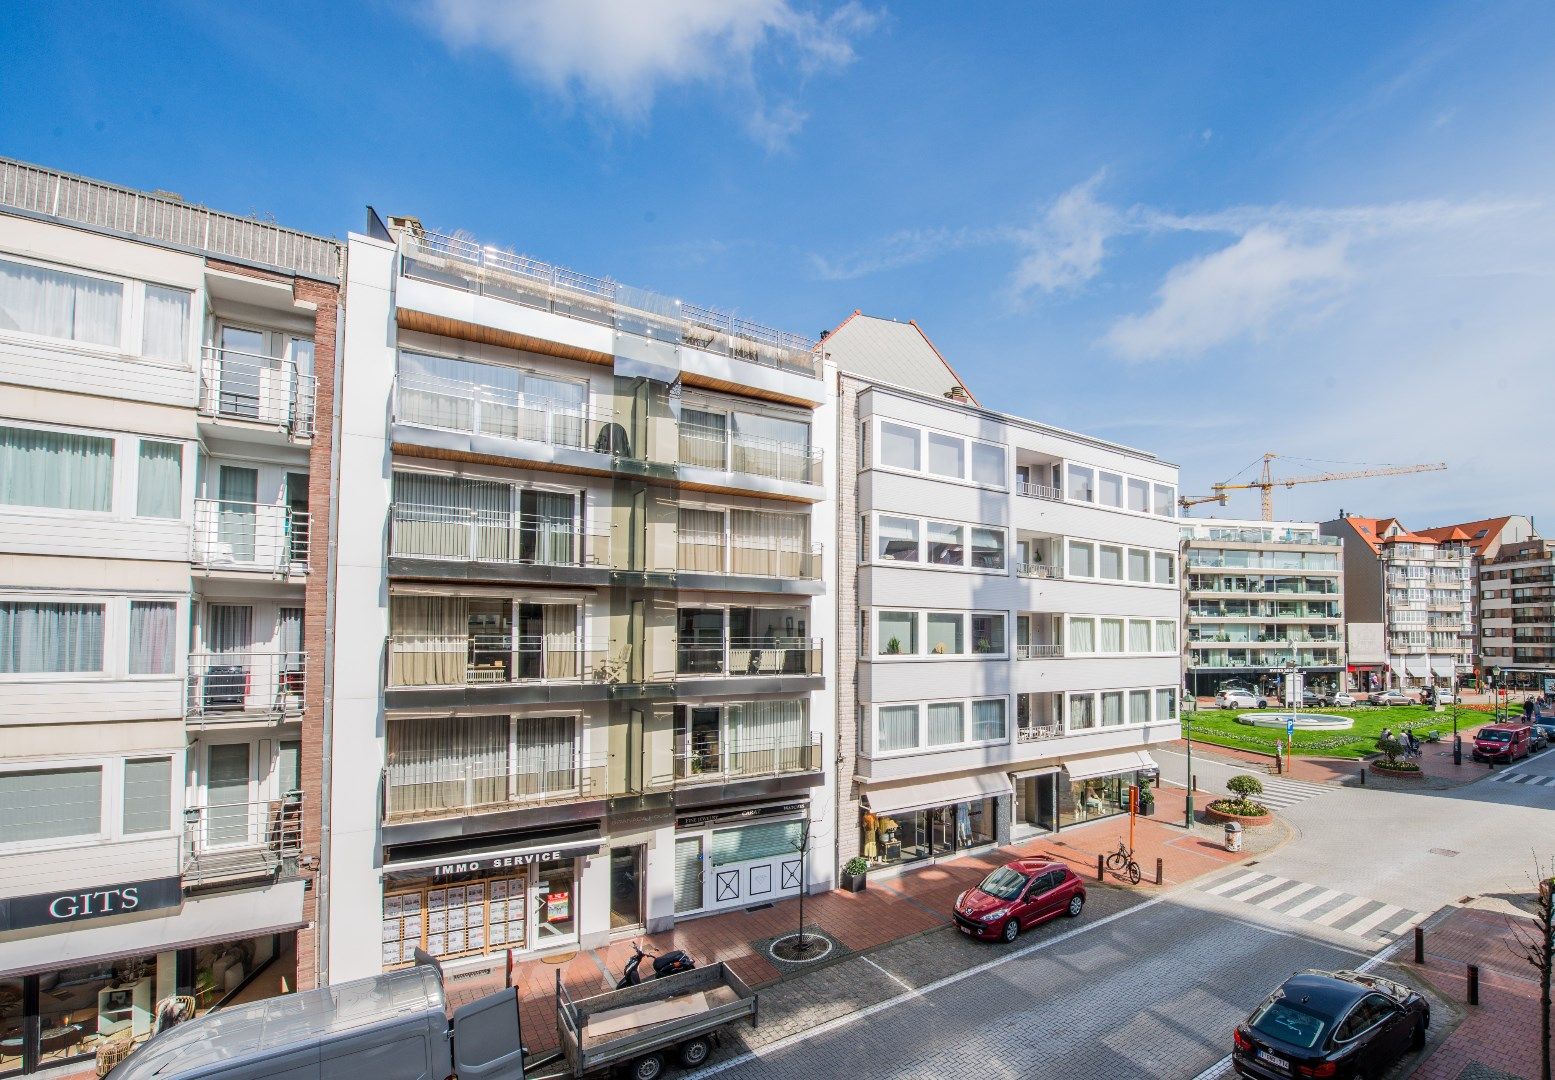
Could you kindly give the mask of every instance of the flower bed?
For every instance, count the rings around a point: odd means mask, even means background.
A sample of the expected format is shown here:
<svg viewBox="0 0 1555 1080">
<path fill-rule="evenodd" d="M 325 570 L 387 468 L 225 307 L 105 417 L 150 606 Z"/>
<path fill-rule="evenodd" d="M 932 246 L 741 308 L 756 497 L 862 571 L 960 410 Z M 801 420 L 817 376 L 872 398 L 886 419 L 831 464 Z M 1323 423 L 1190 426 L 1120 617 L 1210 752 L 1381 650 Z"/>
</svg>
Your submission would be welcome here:
<svg viewBox="0 0 1555 1080">
<path fill-rule="evenodd" d="M 1261 804 L 1247 799 L 1218 799 L 1209 803 L 1205 809 L 1206 816 L 1213 821 L 1222 822 L 1237 821 L 1245 826 L 1253 827 L 1266 824 L 1272 820 L 1272 815 L 1268 809 Z"/>
<path fill-rule="evenodd" d="M 1424 775 L 1419 765 L 1413 762 L 1401 760 L 1390 761 L 1384 758 L 1372 762 L 1370 766 L 1371 771 L 1378 774 L 1408 778 L 1419 778 Z"/>
</svg>

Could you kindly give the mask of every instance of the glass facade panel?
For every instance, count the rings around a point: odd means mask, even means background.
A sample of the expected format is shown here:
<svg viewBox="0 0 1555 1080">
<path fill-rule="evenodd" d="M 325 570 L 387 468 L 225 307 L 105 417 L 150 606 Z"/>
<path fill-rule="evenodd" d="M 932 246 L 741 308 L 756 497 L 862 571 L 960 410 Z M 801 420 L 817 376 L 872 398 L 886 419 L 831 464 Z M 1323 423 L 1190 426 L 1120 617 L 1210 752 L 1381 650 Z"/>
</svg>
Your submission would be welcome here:
<svg viewBox="0 0 1555 1080">
<path fill-rule="evenodd" d="M 1068 564 L 1066 570 L 1067 575 L 1073 577 L 1091 577 L 1095 575 L 1095 566 L 1094 545 L 1077 541 L 1068 541 Z"/>
<path fill-rule="evenodd" d="M 928 472 L 948 478 L 961 479 L 965 477 L 966 467 L 966 443 L 962 437 L 930 432 L 928 436 Z"/>
<path fill-rule="evenodd" d="M 879 426 L 880 463 L 890 467 L 918 471 L 921 467 L 919 433 L 917 429 L 903 425 L 882 421 Z"/>
<path fill-rule="evenodd" d="M 913 655 L 917 653 L 917 612 L 881 611 L 878 615 L 879 622 L 877 639 L 879 643 L 878 650 L 881 655 Z"/>
</svg>

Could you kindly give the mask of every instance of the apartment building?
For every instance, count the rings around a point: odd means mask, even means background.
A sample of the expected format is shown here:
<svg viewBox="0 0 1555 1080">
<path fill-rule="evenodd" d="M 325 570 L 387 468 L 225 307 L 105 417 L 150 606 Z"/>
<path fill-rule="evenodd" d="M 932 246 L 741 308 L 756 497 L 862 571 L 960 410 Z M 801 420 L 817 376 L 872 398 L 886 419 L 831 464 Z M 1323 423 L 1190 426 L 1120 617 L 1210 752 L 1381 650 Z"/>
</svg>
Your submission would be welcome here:
<svg viewBox="0 0 1555 1080">
<path fill-rule="evenodd" d="M 415 219 L 370 217 L 368 234 L 350 236 L 342 385 L 338 568 L 333 599 L 341 636 L 334 655 L 329 979 L 339 981 L 407 964 L 420 946 L 458 970 L 595 945 L 617 934 L 659 930 L 698 914 L 754 905 L 832 884 L 834 706 L 823 661 L 834 613 L 826 594 L 836 476 L 834 391 L 813 342 L 715 311 L 425 229 Z"/>
<path fill-rule="evenodd" d="M 163 998 L 191 996 L 199 1009 L 313 984 L 323 723 L 321 686 L 331 413 L 340 249 L 333 241 L 20 162 L 0 160 L 0 998 L 0 1074 L 41 1070 L 146 1039 Z"/>
<path fill-rule="evenodd" d="M 1499 517 L 1420 530 L 1421 535 L 1443 544 L 1454 544 L 1468 549 L 1472 556 L 1474 583 L 1471 590 L 1474 601 L 1470 631 L 1473 641 L 1476 669 L 1467 678 L 1474 682 L 1490 663 L 1480 646 L 1483 624 L 1481 604 L 1483 594 L 1479 581 L 1484 565 L 1498 556 L 1504 546 L 1519 544 L 1530 539 L 1537 539 L 1531 518 L 1521 515 L 1507 515 Z"/>
<path fill-rule="evenodd" d="M 1472 679 L 1475 671 L 1474 591 L 1475 553 L 1468 540 L 1453 537 L 1442 539 L 1407 530 L 1397 518 L 1367 518 L 1340 513 L 1341 517 L 1321 524 L 1323 534 L 1341 538 L 1344 570 L 1345 621 L 1351 649 L 1352 688 L 1366 691 L 1394 688 L 1448 687 Z M 1381 653 L 1361 652 L 1380 638 Z"/>
<path fill-rule="evenodd" d="M 1547 693 L 1555 677 L 1555 543 L 1536 536 L 1519 542 L 1500 545 L 1496 554 L 1481 563 L 1479 576 L 1481 624 L 1481 664 L 1493 685 Z"/>
<path fill-rule="evenodd" d="M 926 864 L 967 850 L 1126 812 L 1129 786 L 1155 768 L 1148 747 L 1178 737 L 1177 701 L 1180 687 L 1177 468 L 1143 452 L 984 409 L 916 326 L 857 314 L 824 338 L 823 349 L 838 368 L 838 745 L 838 858 L 864 857 L 878 872 Z"/>
<path fill-rule="evenodd" d="M 1294 668 L 1303 672 L 1306 687 L 1321 693 L 1347 687 L 1340 538 L 1322 535 L 1316 522 L 1269 522 L 1258 520 L 1207 519 L 1181 523 L 1184 595 L 1184 659 L 1188 692 L 1198 696 L 1212 696 L 1224 685 L 1239 685 L 1272 697 L 1282 692 L 1281 675 Z"/>
</svg>

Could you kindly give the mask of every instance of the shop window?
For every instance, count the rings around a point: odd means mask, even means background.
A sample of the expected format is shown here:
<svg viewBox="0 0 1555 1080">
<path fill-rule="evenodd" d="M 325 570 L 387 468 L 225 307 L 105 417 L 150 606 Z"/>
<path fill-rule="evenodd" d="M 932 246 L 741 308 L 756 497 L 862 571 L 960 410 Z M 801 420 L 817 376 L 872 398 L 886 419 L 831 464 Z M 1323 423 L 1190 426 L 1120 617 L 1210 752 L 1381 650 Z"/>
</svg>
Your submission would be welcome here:
<svg viewBox="0 0 1555 1080">
<path fill-rule="evenodd" d="M 879 611 L 878 616 L 878 650 L 880 655 L 917 655 L 917 613 L 908 611 Z"/>
<path fill-rule="evenodd" d="M 919 709 L 917 705 L 878 706 L 877 713 L 877 746 L 880 751 L 887 752 L 916 749 L 919 745 Z"/>
<path fill-rule="evenodd" d="M 929 652 L 933 655 L 960 655 L 966 651 L 963 635 L 963 616 L 957 613 L 930 612 L 926 618 L 926 639 Z"/>
<path fill-rule="evenodd" d="M 959 525 L 930 521 L 927 526 L 928 546 L 928 562 L 937 565 L 960 566 L 964 564 L 964 528 Z"/>
<path fill-rule="evenodd" d="M 941 747 L 960 744 L 965 741 L 964 706 L 959 702 L 930 703 L 927 707 L 928 718 L 927 725 L 928 747 Z"/>
<path fill-rule="evenodd" d="M 891 468 L 917 471 L 921 468 L 919 433 L 917 429 L 883 420 L 879 425 L 880 463 Z"/>
</svg>

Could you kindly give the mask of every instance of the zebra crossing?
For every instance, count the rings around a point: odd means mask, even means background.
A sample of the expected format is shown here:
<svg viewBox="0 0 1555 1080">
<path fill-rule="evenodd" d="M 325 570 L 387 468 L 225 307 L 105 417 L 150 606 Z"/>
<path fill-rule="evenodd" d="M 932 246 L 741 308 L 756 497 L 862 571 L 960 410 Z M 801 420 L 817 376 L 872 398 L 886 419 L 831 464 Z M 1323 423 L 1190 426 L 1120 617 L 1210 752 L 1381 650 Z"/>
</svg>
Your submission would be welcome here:
<svg viewBox="0 0 1555 1080">
<path fill-rule="evenodd" d="M 1555 785 L 1555 775 L 1546 775 L 1515 771 L 1504 771 L 1493 775 L 1492 780 L 1496 782 L 1519 784 L 1531 786 L 1546 786 Z"/>
<path fill-rule="evenodd" d="M 1263 785 L 1263 793 L 1252 798 L 1273 810 L 1284 809 L 1320 795 L 1329 793 L 1332 789 L 1326 785 L 1296 780 L 1272 775 L 1259 777 Z"/>
<path fill-rule="evenodd" d="M 1221 880 L 1198 886 L 1199 891 L 1260 910 L 1275 913 L 1384 944 L 1407 932 L 1428 915 L 1383 902 L 1277 876 L 1250 871 L 1244 871 Z"/>
</svg>

